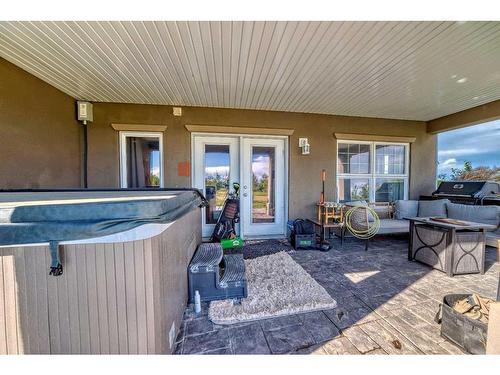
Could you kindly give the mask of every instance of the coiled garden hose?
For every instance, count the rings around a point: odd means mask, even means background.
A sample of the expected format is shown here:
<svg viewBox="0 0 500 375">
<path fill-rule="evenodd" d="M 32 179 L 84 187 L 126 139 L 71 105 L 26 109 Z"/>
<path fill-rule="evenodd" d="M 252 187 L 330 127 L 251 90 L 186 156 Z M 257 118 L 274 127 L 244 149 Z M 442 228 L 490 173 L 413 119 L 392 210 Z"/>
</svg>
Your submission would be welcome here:
<svg viewBox="0 0 500 375">
<path fill-rule="evenodd" d="M 355 206 L 348 210 L 345 215 L 345 224 L 347 228 L 352 235 L 357 238 L 366 240 L 371 238 L 375 236 L 378 232 L 380 228 L 380 220 L 377 214 L 374 210 L 369 207 L 365 206 Z M 365 220 L 366 220 L 366 224 L 360 222 L 359 215 L 363 215 Z M 368 220 L 368 215 L 371 214 L 373 218 L 373 222 Z M 358 212 L 358 210 L 364 210 L 363 213 Z"/>
</svg>

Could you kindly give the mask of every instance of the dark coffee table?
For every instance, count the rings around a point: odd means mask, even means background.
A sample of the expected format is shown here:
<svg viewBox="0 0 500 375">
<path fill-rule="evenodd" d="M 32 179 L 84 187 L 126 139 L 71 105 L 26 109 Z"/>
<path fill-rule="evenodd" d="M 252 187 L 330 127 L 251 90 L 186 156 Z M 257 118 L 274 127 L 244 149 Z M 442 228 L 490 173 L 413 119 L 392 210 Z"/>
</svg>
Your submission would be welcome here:
<svg viewBox="0 0 500 375">
<path fill-rule="evenodd" d="M 461 220 L 463 225 L 439 221 L 435 221 L 430 218 L 420 217 L 408 218 L 410 222 L 410 237 L 408 251 L 408 260 L 415 260 L 447 273 L 448 277 L 459 274 L 479 273 L 484 274 L 485 260 L 485 234 L 487 230 L 493 230 L 497 228 L 492 225 Z"/>
</svg>

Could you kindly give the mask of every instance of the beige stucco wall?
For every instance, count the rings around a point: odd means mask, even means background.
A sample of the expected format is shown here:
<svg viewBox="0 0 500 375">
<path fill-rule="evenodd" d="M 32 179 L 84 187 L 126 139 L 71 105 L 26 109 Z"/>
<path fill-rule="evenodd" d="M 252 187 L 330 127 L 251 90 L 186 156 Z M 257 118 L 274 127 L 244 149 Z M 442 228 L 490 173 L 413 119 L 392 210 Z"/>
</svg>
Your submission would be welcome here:
<svg viewBox="0 0 500 375">
<path fill-rule="evenodd" d="M 5 60 L 0 58 L 0 188 L 35 188 L 80 187 L 81 175 L 81 126 L 75 119 L 75 105 L 74 99 Z"/>
<path fill-rule="evenodd" d="M 336 142 L 333 133 L 353 133 L 416 137 L 411 147 L 410 197 L 414 198 L 431 192 L 435 186 L 436 136 L 426 132 L 426 123 L 422 122 L 311 114 L 212 108 L 183 107 L 183 117 L 174 117 L 170 106 L 100 103 L 94 103 L 94 122 L 88 126 L 89 133 L 88 178 L 89 187 L 119 187 L 119 145 L 118 132 L 111 128 L 111 123 L 146 124 L 163 124 L 168 126 L 164 136 L 165 162 L 165 186 L 170 187 L 185 187 L 190 185 L 190 177 L 178 176 L 178 162 L 190 162 L 191 135 L 185 128 L 185 124 L 212 125 L 222 125 L 236 127 L 264 127 L 294 129 L 294 134 L 290 137 L 289 174 L 289 217 L 311 216 L 321 188 L 320 170 L 327 169 L 326 199 L 333 199 L 335 184 L 335 168 Z M 81 141 L 82 127 L 75 119 L 75 106 L 74 99 L 4 60 L 0 59 L 0 157 L 0 188 L 36 188 L 81 187 Z M 297 146 L 299 136 L 309 138 L 311 153 L 307 156 L 301 155 Z"/>
<path fill-rule="evenodd" d="M 495 120 L 500 118 L 500 99 L 486 104 L 475 107 L 430 121 L 428 122 L 427 129 L 428 133 L 437 133 L 460 128 Z"/>
<path fill-rule="evenodd" d="M 110 125 L 111 123 L 148 124 L 163 124 L 168 126 L 164 136 L 166 187 L 181 187 L 190 185 L 190 177 L 178 177 L 178 162 L 190 161 L 191 134 L 185 128 L 185 124 L 210 125 L 220 125 L 236 127 L 265 127 L 293 129 L 294 133 L 290 138 L 289 179 L 289 217 L 312 215 L 321 188 L 320 173 L 322 169 L 326 169 L 328 177 L 326 199 L 333 199 L 335 184 L 335 168 L 336 142 L 334 132 L 345 133 L 376 134 L 396 136 L 411 136 L 417 138 L 411 147 L 411 159 L 410 194 L 412 198 L 431 192 L 435 186 L 436 136 L 426 133 L 426 123 L 421 122 L 309 114 L 191 107 L 183 107 L 183 117 L 174 117 L 170 106 L 97 103 L 93 106 L 95 120 L 89 128 L 89 187 L 119 187 L 119 144 L 118 133 Z M 299 137 L 307 137 L 311 146 L 311 155 L 303 156 L 297 146 Z"/>
</svg>

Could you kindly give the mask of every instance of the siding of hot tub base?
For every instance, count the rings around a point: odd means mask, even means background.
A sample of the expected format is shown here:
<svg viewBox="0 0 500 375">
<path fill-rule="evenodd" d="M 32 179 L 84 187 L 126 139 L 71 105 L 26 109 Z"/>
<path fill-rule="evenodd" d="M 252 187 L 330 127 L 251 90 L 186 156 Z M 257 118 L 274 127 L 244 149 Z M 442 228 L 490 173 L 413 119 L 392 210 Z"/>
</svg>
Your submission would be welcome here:
<svg viewBox="0 0 500 375">
<path fill-rule="evenodd" d="M 169 331 L 173 322 L 178 332 L 187 299 L 187 266 L 197 246 L 201 241 L 201 223 L 200 210 L 194 210 L 179 219 L 160 234 L 148 239 L 123 243 L 72 245 L 64 246 L 62 250 L 64 273 L 61 277 L 48 276 L 50 259 L 48 247 L 26 247 L 0 248 L 0 354 L 168 354 L 172 350 L 169 345 Z"/>
</svg>

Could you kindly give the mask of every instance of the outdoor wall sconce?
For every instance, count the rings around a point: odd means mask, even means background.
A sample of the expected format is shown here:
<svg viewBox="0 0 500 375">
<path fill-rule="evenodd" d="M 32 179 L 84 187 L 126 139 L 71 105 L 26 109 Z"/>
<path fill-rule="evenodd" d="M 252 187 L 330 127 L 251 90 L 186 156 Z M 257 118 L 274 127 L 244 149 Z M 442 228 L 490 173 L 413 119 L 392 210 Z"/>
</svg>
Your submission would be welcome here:
<svg viewBox="0 0 500 375">
<path fill-rule="evenodd" d="M 310 146 L 308 140 L 308 138 L 299 138 L 299 148 L 301 148 L 301 154 L 304 155 L 309 155 L 310 153 Z"/>
</svg>

